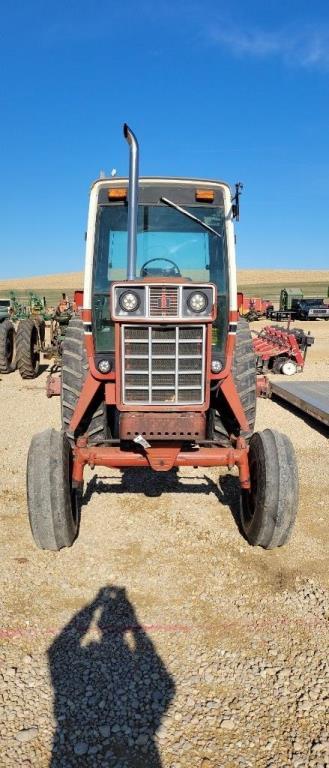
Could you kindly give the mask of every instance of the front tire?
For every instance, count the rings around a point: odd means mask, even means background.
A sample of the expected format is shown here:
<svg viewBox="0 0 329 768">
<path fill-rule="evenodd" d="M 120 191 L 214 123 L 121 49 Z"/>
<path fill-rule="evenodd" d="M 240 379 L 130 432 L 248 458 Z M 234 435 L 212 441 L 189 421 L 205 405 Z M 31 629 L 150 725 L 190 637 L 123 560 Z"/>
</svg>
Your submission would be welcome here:
<svg viewBox="0 0 329 768">
<path fill-rule="evenodd" d="M 249 450 L 249 462 L 251 485 L 251 491 L 242 491 L 241 498 L 240 516 L 242 529 L 249 543 L 254 546 L 258 545 L 266 549 L 282 546 L 289 540 L 295 521 L 298 505 L 298 469 L 293 445 L 287 436 L 271 429 L 267 429 L 262 432 L 256 433 L 251 438 Z"/>
<path fill-rule="evenodd" d="M 27 468 L 27 493 L 29 520 L 32 533 L 36 545 L 42 549 L 57 551 L 63 547 L 70 547 L 77 535 L 79 523 L 79 500 L 78 491 L 72 488 L 72 452 L 66 434 L 50 428 L 45 431 L 35 435 L 32 439 L 28 455 Z"/>
</svg>

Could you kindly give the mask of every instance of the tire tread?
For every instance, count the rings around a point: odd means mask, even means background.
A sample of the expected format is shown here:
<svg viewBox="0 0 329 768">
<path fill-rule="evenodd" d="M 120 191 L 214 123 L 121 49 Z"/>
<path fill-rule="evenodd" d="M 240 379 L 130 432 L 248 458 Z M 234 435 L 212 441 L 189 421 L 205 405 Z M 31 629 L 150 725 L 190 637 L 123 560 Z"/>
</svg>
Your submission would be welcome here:
<svg viewBox="0 0 329 768">
<path fill-rule="evenodd" d="M 83 321 L 78 318 L 72 318 L 69 322 L 63 345 L 62 370 L 62 390 L 61 395 L 62 427 L 66 432 L 71 443 L 73 444 L 74 437 L 69 430 L 69 425 L 89 369 L 85 347 Z M 99 402 L 96 396 L 88 413 L 79 427 L 79 433 L 84 433 L 95 441 L 96 437 L 99 444 L 107 438 L 106 405 L 104 401 Z"/>
</svg>

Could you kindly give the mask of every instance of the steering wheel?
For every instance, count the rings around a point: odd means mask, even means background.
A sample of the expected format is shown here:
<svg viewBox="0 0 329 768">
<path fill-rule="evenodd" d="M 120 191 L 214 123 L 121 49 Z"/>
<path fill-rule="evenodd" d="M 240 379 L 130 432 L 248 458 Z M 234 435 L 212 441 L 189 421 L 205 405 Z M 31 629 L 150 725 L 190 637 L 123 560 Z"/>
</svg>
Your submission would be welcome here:
<svg viewBox="0 0 329 768">
<path fill-rule="evenodd" d="M 161 258 L 154 258 L 149 260 L 142 265 L 140 272 L 140 277 L 144 277 L 151 273 L 145 268 L 151 263 L 154 262 L 163 261 L 167 262 L 173 266 L 170 270 L 165 270 L 165 274 L 162 276 L 169 275 L 180 277 L 181 275 L 178 265 L 173 261 L 169 259 L 163 257 Z"/>
</svg>

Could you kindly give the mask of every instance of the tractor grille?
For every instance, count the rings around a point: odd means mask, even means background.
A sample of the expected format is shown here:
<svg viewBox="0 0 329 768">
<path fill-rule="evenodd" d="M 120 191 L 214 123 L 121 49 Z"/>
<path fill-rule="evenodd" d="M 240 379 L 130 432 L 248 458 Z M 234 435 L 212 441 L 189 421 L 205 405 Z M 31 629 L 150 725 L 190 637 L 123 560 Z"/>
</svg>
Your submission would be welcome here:
<svg viewBox="0 0 329 768">
<path fill-rule="evenodd" d="M 167 327 L 161 326 L 135 326 L 123 325 L 122 330 L 122 371 L 123 403 L 128 404 L 166 405 L 171 404 L 200 404 L 204 402 L 205 356 L 205 325 Z"/>
<path fill-rule="evenodd" d="M 178 286 L 167 286 L 151 286 L 149 292 L 149 313 L 151 317 L 168 316 L 178 316 Z"/>
</svg>

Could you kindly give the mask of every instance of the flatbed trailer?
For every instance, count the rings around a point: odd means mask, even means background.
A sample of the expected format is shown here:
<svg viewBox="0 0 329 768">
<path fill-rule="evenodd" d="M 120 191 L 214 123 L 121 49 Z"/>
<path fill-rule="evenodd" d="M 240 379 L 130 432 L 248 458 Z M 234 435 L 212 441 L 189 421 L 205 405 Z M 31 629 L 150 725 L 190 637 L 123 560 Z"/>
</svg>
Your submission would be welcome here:
<svg viewBox="0 0 329 768">
<path fill-rule="evenodd" d="M 283 382 L 278 382 L 270 381 L 270 393 L 284 400 L 329 427 L 329 381 Z"/>
</svg>

